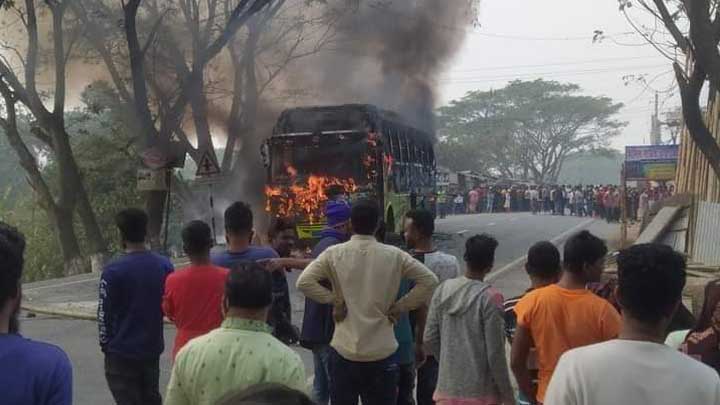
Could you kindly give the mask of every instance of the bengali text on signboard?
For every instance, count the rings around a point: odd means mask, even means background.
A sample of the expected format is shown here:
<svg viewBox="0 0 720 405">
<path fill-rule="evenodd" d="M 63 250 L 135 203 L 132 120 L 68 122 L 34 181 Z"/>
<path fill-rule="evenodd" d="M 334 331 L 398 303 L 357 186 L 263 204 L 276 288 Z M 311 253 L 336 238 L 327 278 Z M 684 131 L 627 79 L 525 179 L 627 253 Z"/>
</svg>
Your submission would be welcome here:
<svg viewBox="0 0 720 405">
<path fill-rule="evenodd" d="M 644 146 L 630 146 L 626 147 L 625 176 L 627 180 L 638 180 L 667 181 L 674 180 L 677 168 L 677 162 L 679 151 L 679 145 L 648 145 Z"/>
</svg>

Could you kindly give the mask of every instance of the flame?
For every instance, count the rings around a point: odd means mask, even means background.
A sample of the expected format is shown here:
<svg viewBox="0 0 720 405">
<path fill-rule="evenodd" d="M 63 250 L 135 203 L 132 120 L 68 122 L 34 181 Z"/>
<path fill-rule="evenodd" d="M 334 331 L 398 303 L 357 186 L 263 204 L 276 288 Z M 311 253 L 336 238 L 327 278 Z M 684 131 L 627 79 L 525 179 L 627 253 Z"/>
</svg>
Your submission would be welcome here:
<svg viewBox="0 0 720 405">
<path fill-rule="evenodd" d="M 353 179 L 342 179 L 334 177 L 327 177 L 312 175 L 308 177 L 306 182 L 297 181 L 289 187 L 275 186 L 266 186 L 266 211 L 270 212 L 277 216 L 285 216 L 294 217 L 299 216 L 307 220 L 311 223 L 319 222 L 323 216 L 323 208 L 328 199 L 325 191 L 331 186 L 339 186 L 346 193 L 351 193 L 356 191 L 358 187 Z"/>
</svg>

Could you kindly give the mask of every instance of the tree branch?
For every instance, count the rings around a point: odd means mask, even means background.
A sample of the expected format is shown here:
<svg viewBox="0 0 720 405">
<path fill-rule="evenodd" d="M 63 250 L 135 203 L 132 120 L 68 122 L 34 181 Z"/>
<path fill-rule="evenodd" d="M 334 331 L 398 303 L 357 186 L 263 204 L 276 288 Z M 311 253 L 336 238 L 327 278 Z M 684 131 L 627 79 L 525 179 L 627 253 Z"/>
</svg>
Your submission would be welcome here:
<svg viewBox="0 0 720 405">
<path fill-rule="evenodd" d="M 679 29 L 668 9 L 664 2 L 667 0 L 653 0 L 656 7 L 665 26 L 668 30 L 683 53 L 687 53 L 690 49 L 690 44 L 688 40 Z M 648 9 L 647 5 L 643 4 Z"/>
<path fill-rule="evenodd" d="M 705 123 L 702 110 L 699 104 L 699 99 L 706 75 L 701 66 L 696 64 L 690 77 L 686 77 L 678 62 L 673 65 L 680 92 L 682 103 L 683 113 L 685 120 L 685 124 L 692 139 L 699 148 L 713 169 L 717 176 L 720 176 L 720 147 Z"/>
<path fill-rule="evenodd" d="M 53 41 L 55 80 L 54 104 L 53 113 L 60 123 L 64 122 L 64 114 L 66 87 L 66 62 L 63 25 L 63 21 L 66 2 L 55 2 L 52 0 L 45 0 L 50 8 L 52 15 Z"/>
</svg>

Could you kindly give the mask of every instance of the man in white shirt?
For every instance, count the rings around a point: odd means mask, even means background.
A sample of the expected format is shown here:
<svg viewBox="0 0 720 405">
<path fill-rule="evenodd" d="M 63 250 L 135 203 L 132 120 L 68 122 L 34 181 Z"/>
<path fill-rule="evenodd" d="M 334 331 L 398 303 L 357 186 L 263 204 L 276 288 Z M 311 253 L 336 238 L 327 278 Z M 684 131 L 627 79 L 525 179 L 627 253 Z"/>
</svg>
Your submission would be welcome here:
<svg viewBox="0 0 720 405">
<path fill-rule="evenodd" d="M 691 404 L 720 405 L 720 379 L 716 371 L 700 362 L 664 345 L 665 331 L 681 301 L 681 295 L 685 282 L 685 259 L 667 246 L 657 244 L 635 245 L 622 252 L 618 259 L 618 286 L 616 292 L 623 314 L 622 330 L 618 339 L 568 351 L 561 358 L 556 368 L 544 400 L 544 405 L 586 405 L 641 404 L 666 405 Z"/>
<path fill-rule="evenodd" d="M 427 304 L 438 281 L 437 277 L 424 265 L 405 252 L 395 247 L 379 243 L 374 236 L 379 221 L 380 211 L 376 203 L 367 200 L 355 202 L 351 212 L 351 223 L 354 235 L 349 242 L 333 246 L 327 249 L 303 271 L 297 282 L 297 288 L 313 301 L 325 304 L 334 304 L 335 329 L 330 345 L 332 349 L 329 362 L 330 380 L 330 397 L 333 404 L 356 404 L 359 396 L 364 404 L 383 405 L 395 405 L 397 401 L 398 359 L 394 355 L 398 347 L 393 325 L 400 315 Z M 405 295 L 396 301 L 401 279 L 411 280 L 415 286 Z M 332 290 L 321 284 L 321 280 L 329 280 Z"/>
</svg>

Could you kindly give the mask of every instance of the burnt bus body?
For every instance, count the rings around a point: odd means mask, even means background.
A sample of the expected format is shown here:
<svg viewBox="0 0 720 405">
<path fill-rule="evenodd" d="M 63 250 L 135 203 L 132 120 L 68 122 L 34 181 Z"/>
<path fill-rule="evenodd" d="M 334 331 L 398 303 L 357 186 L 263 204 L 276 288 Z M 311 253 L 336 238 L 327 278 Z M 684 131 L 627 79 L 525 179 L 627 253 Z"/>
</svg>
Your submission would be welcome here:
<svg viewBox="0 0 720 405">
<path fill-rule="evenodd" d="M 338 106 L 296 108 L 283 111 L 271 135 L 262 148 L 267 169 L 266 208 L 272 216 L 285 216 L 295 219 L 298 224 L 298 233 L 301 239 L 314 239 L 325 225 L 323 209 L 328 199 L 345 199 L 350 201 L 361 198 L 374 199 L 383 210 L 387 232 L 399 233 L 403 216 L 413 205 L 434 210 L 435 186 L 435 160 L 431 135 L 405 123 L 399 115 L 370 105 L 344 105 Z"/>
</svg>

